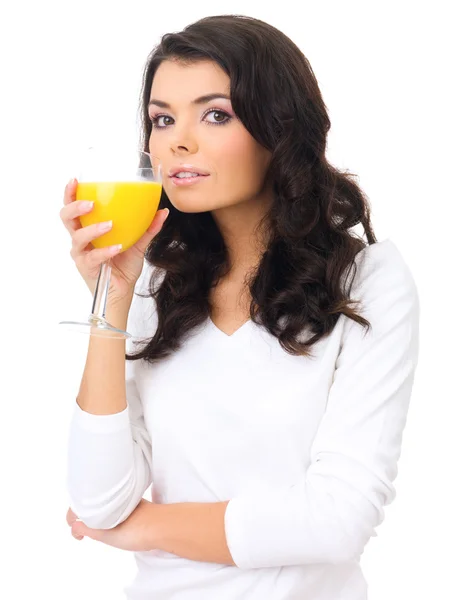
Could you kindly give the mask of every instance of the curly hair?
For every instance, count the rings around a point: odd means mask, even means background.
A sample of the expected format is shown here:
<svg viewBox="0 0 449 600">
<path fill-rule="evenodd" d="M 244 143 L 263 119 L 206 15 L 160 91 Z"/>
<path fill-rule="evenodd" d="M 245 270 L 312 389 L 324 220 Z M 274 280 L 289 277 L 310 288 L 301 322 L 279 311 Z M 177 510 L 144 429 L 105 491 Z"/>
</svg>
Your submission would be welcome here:
<svg viewBox="0 0 449 600">
<path fill-rule="evenodd" d="M 367 244 L 350 229 L 361 223 L 369 245 L 377 242 L 371 226 L 369 202 L 350 172 L 338 170 L 328 162 L 325 156 L 327 134 L 330 128 L 330 120 L 310 63 L 291 39 L 274 27 L 258 19 L 237 15 L 223 15 L 204 18 L 186 27 L 182 32 L 165 34 L 149 56 L 144 70 L 139 109 L 142 121 L 141 147 L 147 151 L 152 127 L 148 112 L 151 89 L 156 70 L 163 61 L 172 59 L 186 65 L 209 59 L 219 65 L 230 78 L 230 93 L 233 110 L 243 125 L 256 141 L 272 153 L 267 176 L 273 181 L 274 203 L 260 224 L 260 229 L 268 233 L 268 243 L 257 268 L 246 280 L 251 299 L 250 318 L 277 338 L 283 349 L 293 355 L 310 357 L 313 345 L 333 330 L 340 316 L 344 315 L 369 329 L 371 324 L 351 308 L 349 295 L 357 268 L 355 257 Z M 163 189 L 160 208 L 170 207 L 170 218 L 145 251 L 145 259 L 153 268 L 148 293 L 155 301 L 158 321 L 155 333 L 136 354 L 126 354 L 126 360 L 143 359 L 150 363 L 162 359 L 180 348 L 189 331 L 203 323 L 210 315 L 210 291 L 230 270 L 230 261 L 223 238 L 210 212 L 185 214 L 173 207 Z M 343 276 L 352 267 L 354 275 L 347 290 L 342 283 Z M 298 339 L 306 331 L 310 334 L 308 339 Z"/>
</svg>

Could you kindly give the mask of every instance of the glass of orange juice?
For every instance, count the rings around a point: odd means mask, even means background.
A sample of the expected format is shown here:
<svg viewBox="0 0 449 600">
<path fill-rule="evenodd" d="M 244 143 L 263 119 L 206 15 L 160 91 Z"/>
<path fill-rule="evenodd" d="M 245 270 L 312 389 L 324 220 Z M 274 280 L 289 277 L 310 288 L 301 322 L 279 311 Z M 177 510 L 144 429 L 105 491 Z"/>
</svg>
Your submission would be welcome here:
<svg viewBox="0 0 449 600">
<path fill-rule="evenodd" d="M 143 151 L 127 151 L 90 146 L 82 163 L 82 168 L 77 179 L 76 200 L 88 200 L 94 202 L 94 207 L 89 213 L 80 217 L 80 222 L 83 227 L 105 221 L 113 221 L 113 226 L 110 231 L 91 242 L 95 248 L 101 248 L 122 243 L 122 253 L 134 245 L 142 236 L 151 224 L 159 207 L 162 190 L 162 170 L 157 158 Z M 97 336 L 124 339 L 132 336 L 127 332 L 119 329 L 108 323 L 105 316 L 111 271 L 110 260 L 102 264 L 98 278 L 90 316 L 84 321 L 63 321 L 58 324 L 68 329 Z"/>
</svg>

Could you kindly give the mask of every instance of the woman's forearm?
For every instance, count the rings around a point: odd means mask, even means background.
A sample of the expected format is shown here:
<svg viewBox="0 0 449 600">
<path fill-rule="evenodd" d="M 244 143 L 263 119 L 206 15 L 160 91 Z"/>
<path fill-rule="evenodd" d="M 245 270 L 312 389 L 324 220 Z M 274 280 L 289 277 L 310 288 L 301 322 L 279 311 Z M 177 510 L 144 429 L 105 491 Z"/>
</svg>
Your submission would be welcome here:
<svg viewBox="0 0 449 600">
<path fill-rule="evenodd" d="M 83 375 L 77 399 L 78 404 L 82 410 L 91 414 L 102 415 L 114 414 L 123 411 L 126 407 L 125 368 L 125 340 L 110 338 L 103 338 L 96 336 L 90 336 L 86 361 Z M 112 307 L 107 310 L 106 318 L 113 326 L 126 331 L 128 315 L 133 296 Z"/>
<path fill-rule="evenodd" d="M 150 505 L 148 509 L 150 524 L 150 536 L 149 547 L 165 551 L 190 560 L 202 562 L 210 562 L 235 566 L 233 559 L 227 544 L 224 521 L 228 502 L 203 503 L 182 503 Z"/>
<path fill-rule="evenodd" d="M 144 443 L 139 444 L 134 438 L 128 407 L 125 359 L 126 344 L 124 340 L 91 336 L 82 380 L 70 427 L 68 450 L 68 488 L 72 509 L 87 526 L 100 529 L 113 528 L 127 518 L 139 503 L 146 488 L 150 485 L 151 479 L 150 467 L 144 455 Z M 106 318 L 114 327 L 126 330 L 130 305 L 125 302 L 107 309 Z"/>
</svg>

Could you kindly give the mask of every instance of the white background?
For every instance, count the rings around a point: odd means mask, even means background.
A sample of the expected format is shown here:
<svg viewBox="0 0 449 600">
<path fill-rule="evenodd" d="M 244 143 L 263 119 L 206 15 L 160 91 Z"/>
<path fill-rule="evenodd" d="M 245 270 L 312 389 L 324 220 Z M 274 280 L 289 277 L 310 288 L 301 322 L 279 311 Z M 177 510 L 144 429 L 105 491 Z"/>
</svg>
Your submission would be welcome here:
<svg viewBox="0 0 449 600">
<path fill-rule="evenodd" d="M 66 524 L 65 458 L 68 426 L 84 365 L 87 337 L 60 333 L 56 324 L 61 319 L 87 316 L 92 301 L 69 256 L 70 239 L 59 218 L 65 184 L 77 171 L 77 151 L 96 140 L 113 139 L 118 143 L 137 143 L 138 99 L 145 59 L 163 33 L 179 30 L 202 16 L 238 12 L 263 19 L 290 35 L 312 64 L 333 124 L 328 138 L 328 158 L 333 164 L 356 173 L 371 202 L 374 228 L 379 241 L 391 237 L 414 273 L 421 299 L 421 351 L 396 484 L 397 498 L 386 510 L 386 519 L 367 546 L 362 561 L 371 600 L 449 597 L 447 577 L 448 444 L 447 339 L 447 224 L 448 220 L 447 151 L 448 125 L 447 36 L 443 16 L 444 2 L 331 2 L 287 0 L 296 13 L 294 18 L 286 2 L 253 3 L 246 0 L 220 2 L 82 1 L 7 2 L 1 10 L 0 198 L 3 206 L 0 243 L 2 357 L 1 361 L 2 415 L 0 420 L 1 468 L 0 597 L 11 600 L 37 597 L 94 600 L 123 600 L 122 588 L 135 576 L 133 556 L 87 539 L 74 541 Z"/>
</svg>

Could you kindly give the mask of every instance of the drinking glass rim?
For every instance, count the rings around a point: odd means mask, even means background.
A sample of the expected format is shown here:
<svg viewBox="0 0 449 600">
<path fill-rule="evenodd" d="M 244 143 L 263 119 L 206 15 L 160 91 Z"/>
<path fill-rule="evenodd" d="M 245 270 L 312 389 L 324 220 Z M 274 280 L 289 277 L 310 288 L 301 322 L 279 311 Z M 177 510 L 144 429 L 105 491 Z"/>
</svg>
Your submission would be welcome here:
<svg viewBox="0 0 449 600">
<path fill-rule="evenodd" d="M 131 181 L 140 181 L 140 178 L 151 175 L 156 183 L 162 183 L 164 170 L 160 160 L 156 155 L 133 146 L 116 149 L 108 145 L 103 144 L 84 146 L 84 157 L 80 157 L 81 166 L 79 167 L 78 178 L 81 181 L 95 180 L 110 181 L 124 180 Z M 142 154 L 149 158 L 151 166 L 141 165 L 142 159 Z M 126 167 L 121 168 L 120 162 L 121 157 L 125 158 Z M 134 155 L 132 162 L 128 160 Z M 113 174 L 116 169 L 118 174 Z"/>
</svg>

